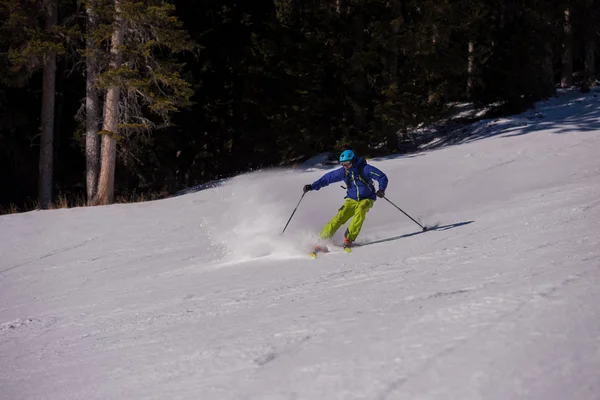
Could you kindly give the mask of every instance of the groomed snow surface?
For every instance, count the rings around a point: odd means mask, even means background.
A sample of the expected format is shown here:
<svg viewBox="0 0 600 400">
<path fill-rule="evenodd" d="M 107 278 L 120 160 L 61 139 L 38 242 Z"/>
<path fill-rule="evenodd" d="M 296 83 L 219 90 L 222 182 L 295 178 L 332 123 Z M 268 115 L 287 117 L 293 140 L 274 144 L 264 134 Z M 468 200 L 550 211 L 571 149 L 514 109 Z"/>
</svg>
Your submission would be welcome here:
<svg viewBox="0 0 600 400">
<path fill-rule="evenodd" d="M 309 245 L 340 206 L 345 192 L 336 184 L 305 196 L 283 237 L 279 235 L 302 194 L 301 187 L 322 175 L 330 166 L 260 172 L 236 177 L 214 188 L 161 201 L 103 207 L 34 212 L 0 217 L 0 399 L 333 399 L 600 399 L 600 105 L 598 93 L 563 92 L 559 97 L 537 105 L 537 109 L 509 118 L 479 122 L 462 144 L 410 155 L 369 160 L 389 176 L 388 198 L 424 225 L 439 227 L 426 233 L 387 202 L 379 199 L 370 213 L 352 255 L 337 249 L 313 261 L 306 254 Z M 343 228 L 333 240 L 340 244 Z"/>
</svg>

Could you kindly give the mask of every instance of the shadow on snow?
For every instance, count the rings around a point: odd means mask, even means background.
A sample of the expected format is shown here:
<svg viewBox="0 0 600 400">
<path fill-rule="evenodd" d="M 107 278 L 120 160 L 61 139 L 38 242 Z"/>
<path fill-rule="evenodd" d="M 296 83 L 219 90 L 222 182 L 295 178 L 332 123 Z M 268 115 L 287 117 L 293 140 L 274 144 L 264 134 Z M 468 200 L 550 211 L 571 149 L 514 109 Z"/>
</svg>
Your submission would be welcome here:
<svg viewBox="0 0 600 400">
<path fill-rule="evenodd" d="M 564 134 L 576 132 L 586 132 L 600 130 L 600 108 L 598 104 L 600 100 L 600 89 L 595 88 L 585 95 L 573 90 L 562 92 L 551 98 L 546 102 L 541 102 L 533 108 L 520 114 L 468 122 L 463 124 L 459 122 L 440 124 L 430 133 L 423 135 L 418 141 L 423 143 L 420 147 L 420 151 L 432 150 L 448 146 L 463 144 L 494 137 L 508 138 L 525 135 L 545 130 L 555 134 Z"/>
<path fill-rule="evenodd" d="M 427 227 L 427 231 L 419 231 L 401 235 L 393 237 L 360 243 L 356 243 L 355 246 L 358 247 L 392 241 L 410 237 L 432 231 L 443 231 L 466 225 L 475 222 L 473 221 L 467 221 L 441 226 L 435 226 Z"/>
</svg>

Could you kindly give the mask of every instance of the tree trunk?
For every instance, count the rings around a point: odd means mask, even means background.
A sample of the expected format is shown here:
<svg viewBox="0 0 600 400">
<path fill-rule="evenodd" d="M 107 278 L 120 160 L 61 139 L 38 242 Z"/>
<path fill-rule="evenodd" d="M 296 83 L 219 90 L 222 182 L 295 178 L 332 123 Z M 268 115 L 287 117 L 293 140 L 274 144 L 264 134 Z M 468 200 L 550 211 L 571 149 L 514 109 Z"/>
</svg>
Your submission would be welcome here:
<svg viewBox="0 0 600 400">
<path fill-rule="evenodd" d="M 544 45 L 544 51 L 545 49 L 544 58 L 542 64 L 541 76 L 542 82 L 542 96 L 551 96 L 556 94 L 556 91 L 554 79 L 554 68 L 553 64 L 554 54 L 551 44 L 549 40 L 547 40 Z"/>
<path fill-rule="evenodd" d="M 595 67 L 595 41 L 593 38 L 589 38 L 586 44 L 585 67 L 585 78 L 584 80 L 589 87 L 594 81 L 596 72 Z"/>
<path fill-rule="evenodd" d="M 438 24 L 436 23 L 432 23 L 432 34 L 431 38 L 432 44 L 434 47 L 438 44 L 440 38 Z"/>
<path fill-rule="evenodd" d="M 594 0 L 588 0 L 584 3 L 586 7 L 585 12 L 585 45 L 584 68 L 584 75 L 582 83 L 581 91 L 585 93 L 589 91 L 590 87 L 594 82 L 595 70 L 595 39 L 596 33 L 593 16 L 594 14 Z"/>
<path fill-rule="evenodd" d="M 101 167 L 98 188 L 98 204 L 111 204 L 114 200 L 114 182 L 116 162 L 116 137 L 118 133 L 120 86 L 117 81 L 108 88 L 105 101 L 103 131 L 101 150 Z M 122 57 L 122 51 L 120 48 L 124 41 L 124 28 L 123 19 L 120 13 L 120 5 L 123 0 L 114 0 L 115 6 L 115 18 L 114 29 L 111 40 L 111 59 L 109 68 L 112 70 L 117 70 L 121 67 Z"/>
<path fill-rule="evenodd" d="M 467 99 L 472 97 L 475 85 L 474 70 L 474 43 L 471 39 L 468 43 L 468 48 L 467 71 L 467 86 L 466 90 L 467 94 Z"/>
<path fill-rule="evenodd" d="M 573 82 L 573 38 L 571 21 L 570 16 L 570 9 L 566 9 L 564 12 L 564 19 L 563 23 L 564 29 L 564 41 L 562 59 L 562 70 L 561 87 L 565 88 L 572 86 Z"/>
<path fill-rule="evenodd" d="M 364 31 L 365 27 L 364 15 L 360 14 L 354 17 L 354 25 L 355 43 L 354 54 L 359 56 L 353 61 L 353 74 L 354 82 L 352 86 L 353 87 L 354 97 L 353 101 L 354 103 L 354 125 L 359 131 L 363 131 L 366 127 L 366 117 L 364 107 L 364 98 L 366 93 L 367 87 L 366 79 L 361 60 L 365 44 L 365 35 Z"/>
<path fill-rule="evenodd" d="M 68 68 L 68 60 L 65 57 L 61 60 L 57 60 L 55 92 L 54 129 L 53 132 L 53 176 L 60 176 L 61 174 L 59 161 L 62 142 L 61 135 L 65 117 L 65 102 L 66 98 L 65 93 L 65 86 L 66 74 L 65 72 Z M 58 181 L 53 179 L 53 192 L 60 191 L 60 180 Z"/>
<path fill-rule="evenodd" d="M 100 172 L 100 139 L 99 130 L 102 111 L 99 91 L 96 84 L 99 71 L 95 52 L 99 50 L 96 42 L 92 36 L 98 28 L 98 20 L 92 5 L 88 4 L 86 12 L 87 16 L 86 28 L 87 34 L 86 46 L 88 51 L 86 62 L 86 102 L 85 106 L 86 112 L 86 176 L 87 202 L 89 206 L 97 202 L 98 179 Z"/>
<path fill-rule="evenodd" d="M 393 16 L 390 29 L 392 34 L 390 55 L 387 61 L 387 83 L 389 86 L 393 85 L 397 82 L 398 74 L 399 50 L 398 36 L 400 31 L 400 8 L 396 0 L 390 3 L 390 11 Z M 398 150 L 398 124 L 395 120 L 392 122 L 386 121 L 383 128 L 386 136 L 386 146 L 390 151 L 395 152 Z"/>
<path fill-rule="evenodd" d="M 40 209 L 46 209 L 50 206 L 52 199 L 53 177 L 53 160 L 55 97 L 56 77 L 56 51 L 49 51 L 46 55 L 43 76 L 42 100 L 41 121 L 40 155 L 39 164 L 38 197 Z M 46 29 L 50 29 L 56 25 L 58 20 L 58 10 L 56 0 L 50 0 L 45 4 L 46 10 L 46 15 L 45 19 L 46 25 Z"/>
</svg>

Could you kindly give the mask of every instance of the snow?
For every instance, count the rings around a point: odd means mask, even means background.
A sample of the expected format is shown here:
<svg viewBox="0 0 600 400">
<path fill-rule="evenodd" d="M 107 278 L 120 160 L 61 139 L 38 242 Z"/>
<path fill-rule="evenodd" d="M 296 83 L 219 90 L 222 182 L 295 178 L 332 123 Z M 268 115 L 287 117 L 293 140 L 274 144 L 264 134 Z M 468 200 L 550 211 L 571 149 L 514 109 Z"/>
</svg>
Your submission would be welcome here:
<svg viewBox="0 0 600 400">
<path fill-rule="evenodd" d="M 323 164 L 312 168 L 266 171 L 243 175 L 194 193 L 147 203 L 33 212 L 0 217 L 0 399 L 580 399 L 599 399 L 600 391 L 600 114 L 597 92 L 583 95 L 570 91 L 537 106 L 536 110 L 507 119 L 483 121 L 473 126 L 474 135 L 459 144 L 405 156 L 369 160 L 391 178 L 386 196 L 419 222 L 437 228 L 426 233 L 387 202 L 379 200 L 370 212 L 352 255 L 337 250 L 312 261 L 305 250 L 342 202 L 343 190 L 336 185 L 305 195 L 284 235 L 279 235 L 302 194 L 301 188 L 332 168 Z M 340 243 L 342 231 L 333 240 Z"/>
</svg>

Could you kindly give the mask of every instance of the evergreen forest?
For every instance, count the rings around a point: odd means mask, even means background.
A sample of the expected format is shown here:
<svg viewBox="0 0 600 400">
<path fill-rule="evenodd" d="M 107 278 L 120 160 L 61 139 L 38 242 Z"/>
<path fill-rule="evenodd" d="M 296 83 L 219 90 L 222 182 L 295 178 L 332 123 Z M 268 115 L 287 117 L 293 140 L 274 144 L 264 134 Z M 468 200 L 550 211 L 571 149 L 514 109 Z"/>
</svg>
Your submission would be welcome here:
<svg viewBox="0 0 600 400">
<path fill-rule="evenodd" d="M 535 101 L 555 95 L 558 88 L 574 87 L 585 92 L 596 83 L 596 64 L 600 25 L 600 0 L 256 0 L 248 1 L 226 0 L 0 0 L 0 210 L 11 212 L 56 206 L 92 205 L 169 196 L 181 190 L 251 170 L 281 166 L 293 166 L 323 151 L 337 152 L 348 147 L 365 156 L 410 152 L 420 144 L 418 128 L 443 120 L 457 104 L 467 103 L 489 108 L 494 116 L 526 111 Z"/>
</svg>

